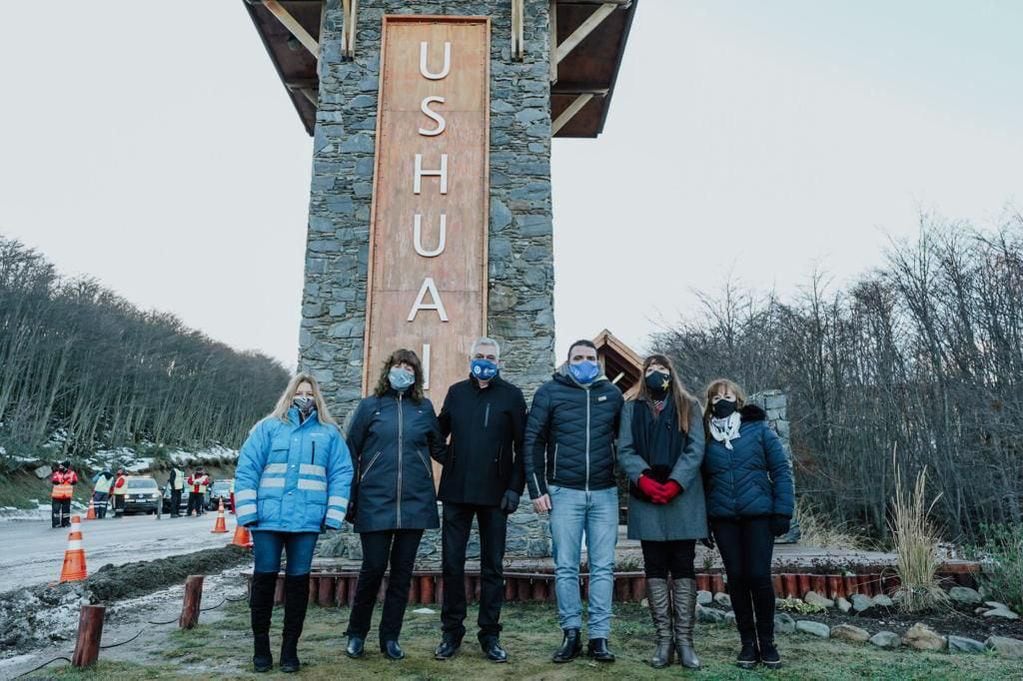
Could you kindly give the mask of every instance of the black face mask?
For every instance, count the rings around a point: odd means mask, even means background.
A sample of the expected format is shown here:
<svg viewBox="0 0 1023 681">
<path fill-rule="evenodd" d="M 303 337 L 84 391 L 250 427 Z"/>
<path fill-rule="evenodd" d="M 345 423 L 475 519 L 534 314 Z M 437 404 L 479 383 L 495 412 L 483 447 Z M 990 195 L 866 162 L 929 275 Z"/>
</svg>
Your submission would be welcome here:
<svg viewBox="0 0 1023 681">
<path fill-rule="evenodd" d="M 666 396 L 669 391 L 671 386 L 669 372 L 653 371 L 645 377 L 645 381 L 648 388 L 655 397 L 660 398 Z"/>
<path fill-rule="evenodd" d="M 712 405 L 712 412 L 715 418 L 723 419 L 732 415 L 737 409 L 737 401 L 722 399 Z"/>
</svg>

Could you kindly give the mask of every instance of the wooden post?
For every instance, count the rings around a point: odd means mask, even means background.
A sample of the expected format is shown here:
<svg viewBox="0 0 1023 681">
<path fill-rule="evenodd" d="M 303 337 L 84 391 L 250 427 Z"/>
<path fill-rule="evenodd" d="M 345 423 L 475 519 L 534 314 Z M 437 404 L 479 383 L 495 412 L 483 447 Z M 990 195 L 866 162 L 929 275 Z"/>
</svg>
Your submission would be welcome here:
<svg viewBox="0 0 1023 681">
<path fill-rule="evenodd" d="M 90 666 L 96 662 L 98 658 L 102 634 L 105 605 L 82 605 L 80 612 L 80 617 L 75 648 L 72 657 L 72 663 L 74 667 L 82 668 Z"/>
<path fill-rule="evenodd" d="M 325 575 L 321 574 L 319 577 L 318 592 L 318 604 L 323 607 L 328 607 L 334 605 L 334 584 L 335 580 L 332 575 Z"/>
<path fill-rule="evenodd" d="M 347 603 L 348 578 L 343 575 L 339 575 L 336 583 L 335 600 L 337 607 L 344 607 Z"/>
<path fill-rule="evenodd" d="M 195 627 L 198 621 L 200 611 L 204 576 L 200 575 L 193 575 L 186 578 L 182 611 L 179 620 L 179 627 L 182 629 L 191 629 Z"/>
</svg>

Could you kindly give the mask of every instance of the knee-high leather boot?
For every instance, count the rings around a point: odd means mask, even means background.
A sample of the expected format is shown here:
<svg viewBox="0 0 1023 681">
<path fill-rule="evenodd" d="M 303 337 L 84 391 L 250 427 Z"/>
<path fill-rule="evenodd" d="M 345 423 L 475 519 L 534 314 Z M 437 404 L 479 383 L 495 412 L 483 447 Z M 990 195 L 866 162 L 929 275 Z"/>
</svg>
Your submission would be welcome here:
<svg viewBox="0 0 1023 681">
<path fill-rule="evenodd" d="M 303 628 L 309 597 L 309 573 L 297 576 L 285 576 L 285 609 L 282 636 L 282 643 L 280 668 L 282 672 L 297 672 L 301 666 L 297 653 L 297 644 Z"/>
<path fill-rule="evenodd" d="M 696 597 L 696 585 L 694 579 L 684 578 L 673 580 L 674 614 L 674 632 L 675 644 L 678 651 L 680 665 L 692 669 L 700 669 L 700 662 L 694 650 L 693 637 L 695 621 Z"/>
<path fill-rule="evenodd" d="M 274 604 L 274 595 L 278 573 L 274 572 L 265 573 L 255 572 L 252 578 L 250 589 L 250 614 L 254 645 L 253 664 L 256 672 L 267 672 L 273 667 L 273 661 L 269 639 L 269 634 Z"/>
<path fill-rule="evenodd" d="M 673 663 L 675 645 L 672 636 L 672 625 L 670 595 L 667 579 L 661 578 L 648 578 L 646 581 L 648 602 L 655 631 L 656 648 L 649 662 L 651 666 L 660 669 Z"/>
</svg>

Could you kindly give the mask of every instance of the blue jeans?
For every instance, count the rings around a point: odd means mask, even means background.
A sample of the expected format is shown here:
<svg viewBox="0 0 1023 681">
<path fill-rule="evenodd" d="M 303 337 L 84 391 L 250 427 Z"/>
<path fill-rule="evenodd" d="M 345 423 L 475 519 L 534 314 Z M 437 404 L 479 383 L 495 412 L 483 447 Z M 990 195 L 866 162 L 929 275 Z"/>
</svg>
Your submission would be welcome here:
<svg viewBox="0 0 1023 681">
<path fill-rule="evenodd" d="M 280 571 L 282 549 L 287 553 L 286 576 L 301 576 L 310 572 L 313 553 L 318 537 L 317 532 L 280 532 L 265 530 L 253 530 L 254 571 L 262 573 L 276 573 Z"/>
<path fill-rule="evenodd" d="M 555 568 L 555 585 L 557 598 L 559 622 L 562 629 L 581 628 L 582 605 L 579 578 L 582 545 L 584 530 L 589 564 L 588 638 L 609 638 L 612 613 L 613 575 L 618 528 L 618 488 L 588 491 L 548 485 L 552 505 L 550 520 Z"/>
</svg>

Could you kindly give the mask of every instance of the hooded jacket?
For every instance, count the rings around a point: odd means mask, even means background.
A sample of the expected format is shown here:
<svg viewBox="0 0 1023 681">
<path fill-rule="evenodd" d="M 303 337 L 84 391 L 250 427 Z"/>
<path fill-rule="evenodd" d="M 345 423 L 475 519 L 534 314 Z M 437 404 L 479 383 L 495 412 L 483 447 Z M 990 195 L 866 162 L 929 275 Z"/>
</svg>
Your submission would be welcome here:
<svg viewBox="0 0 1023 681">
<path fill-rule="evenodd" d="M 793 516 L 794 490 L 792 471 L 781 441 L 767 423 L 765 411 L 754 405 L 745 405 L 741 411 L 740 437 L 731 440 L 732 450 L 708 435 L 703 463 L 704 484 L 708 517 L 715 519 L 737 519 L 774 515 Z"/>
<path fill-rule="evenodd" d="M 274 417 L 266 417 L 253 428 L 241 449 L 235 475 L 235 499 L 238 524 L 248 526 L 255 531 L 318 532 L 325 526 L 340 530 L 346 512 L 352 479 L 352 465 L 348 449 L 339 429 L 334 425 L 321 423 L 315 411 L 300 424 L 298 408 L 293 407 L 288 410 L 286 422 Z"/>
<path fill-rule="evenodd" d="M 348 429 L 348 443 L 358 479 L 358 499 L 354 528 L 358 533 L 399 529 L 421 529 L 438 528 L 439 524 L 431 459 L 441 456 L 443 445 L 439 424 L 431 401 L 425 398 L 417 402 L 393 390 L 389 390 L 383 397 L 371 396 L 360 401 Z"/>
<path fill-rule="evenodd" d="M 535 499 L 547 493 L 548 484 L 588 491 L 611 488 L 616 485 L 614 440 L 617 433 L 623 399 L 621 391 L 602 375 L 587 386 L 580 385 L 567 374 L 567 367 L 563 367 L 539 388 L 534 396 L 525 430 L 525 473 L 531 499 Z"/>
</svg>

